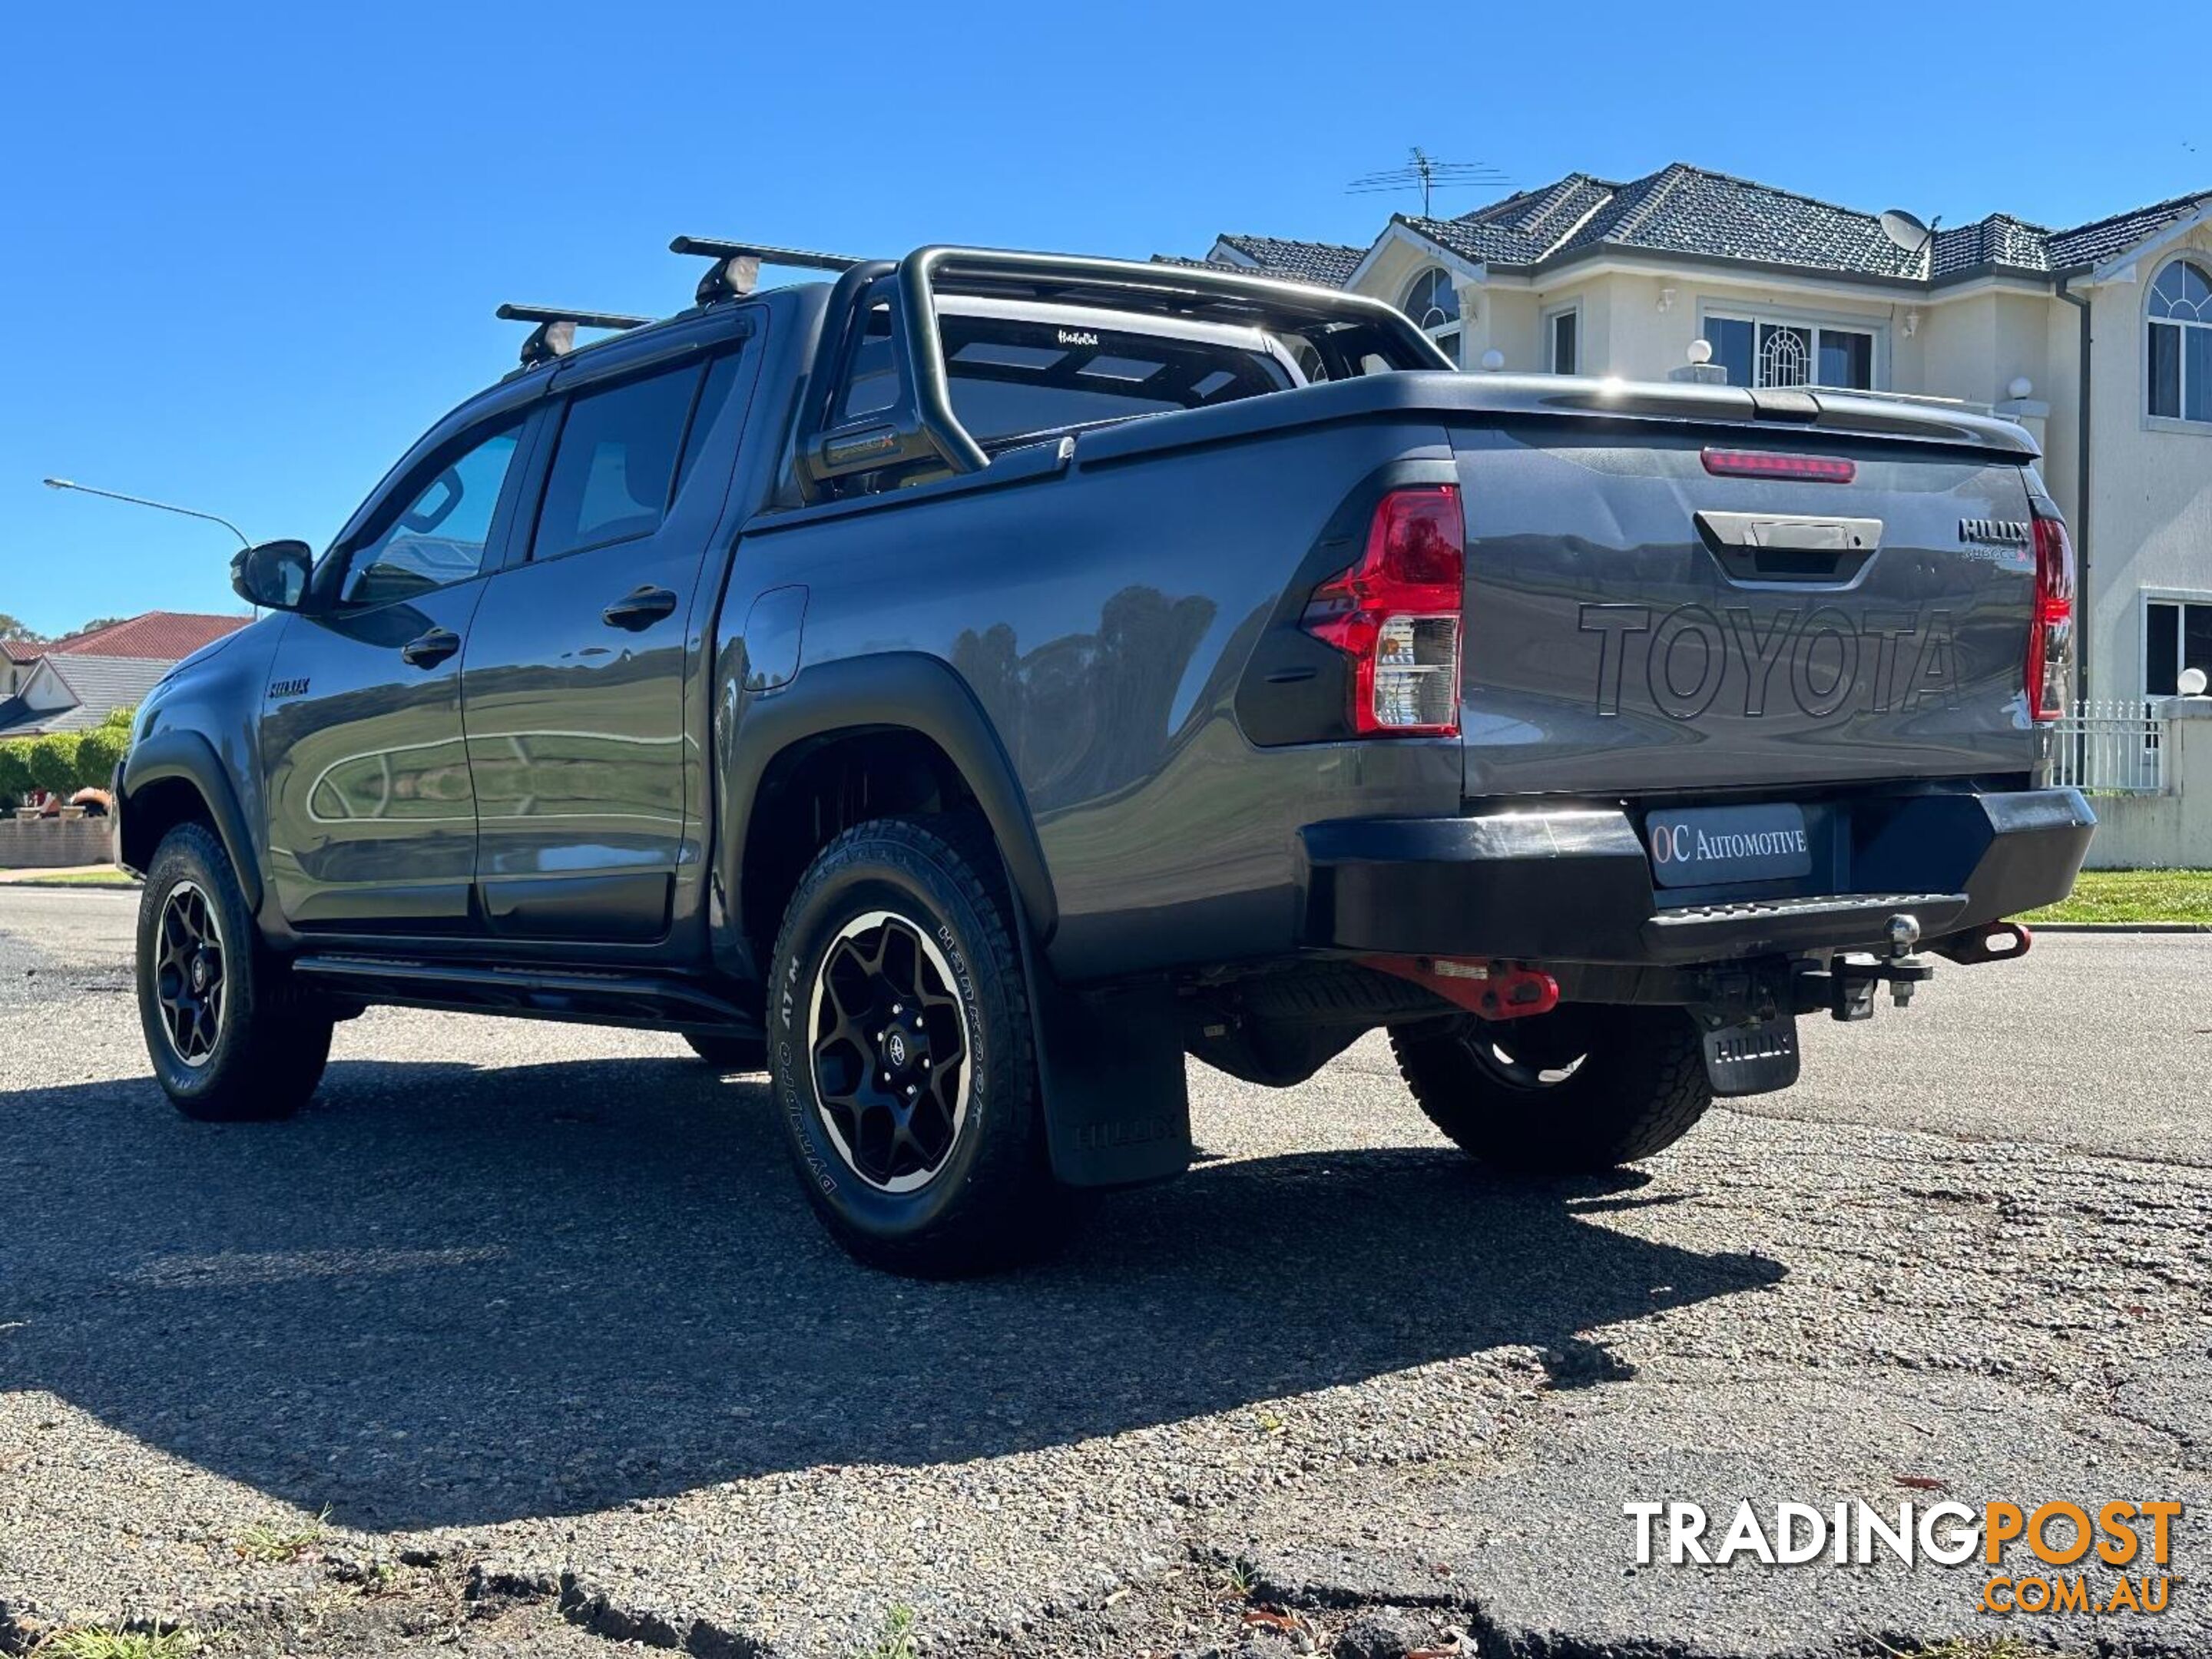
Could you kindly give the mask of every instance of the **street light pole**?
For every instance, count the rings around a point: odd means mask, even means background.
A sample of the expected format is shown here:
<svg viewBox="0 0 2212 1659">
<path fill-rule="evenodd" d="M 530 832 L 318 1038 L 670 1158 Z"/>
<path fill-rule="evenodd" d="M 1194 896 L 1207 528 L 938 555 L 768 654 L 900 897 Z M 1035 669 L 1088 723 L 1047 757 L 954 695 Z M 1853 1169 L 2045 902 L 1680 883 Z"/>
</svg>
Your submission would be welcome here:
<svg viewBox="0 0 2212 1659">
<path fill-rule="evenodd" d="M 251 547 L 253 544 L 234 523 L 216 514 L 150 499 L 86 485 L 67 479 L 48 477 L 42 481 L 47 488 L 78 492 L 156 509 L 221 525 L 239 538 L 242 547 Z"/>
</svg>

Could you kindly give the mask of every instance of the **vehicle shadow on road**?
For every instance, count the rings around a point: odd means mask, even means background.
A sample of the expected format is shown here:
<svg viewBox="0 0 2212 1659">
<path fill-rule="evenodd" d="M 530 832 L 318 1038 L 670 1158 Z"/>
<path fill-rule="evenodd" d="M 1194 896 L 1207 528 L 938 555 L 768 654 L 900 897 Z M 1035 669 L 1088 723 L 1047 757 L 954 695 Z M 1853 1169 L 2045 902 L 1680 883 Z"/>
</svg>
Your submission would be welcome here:
<svg viewBox="0 0 2212 1659">
<path fill-rule="evenodd" d="M 1784 1270 L 1765 1256 L 1696 1253 L 1627 1237 L 1597 1220 L 1633 1182 L 1522 1185 L 1487 1177 L 1445 1149 L 1340 1152 L 1203 1163 L 1180 1182 L 1103 1199 L 1073 1244 L 1053 1261 L 995 1279 L 941 1285 L 903 1281 L 854 1267 L 820 1232 L 789 1172 L 763 1085 L 684 1062 L 622 1060 L 506 1068 L 360 1061 L 335 1064 L 313 1105 L 289 1124 L 216 1127 L 183 1123 L 145 1080 L 20 1091 L 0 1103 L 0 1145 L 22 1155 L 0 1243 L 0 1387 L 46 1389 L 153 1446 L 356 1528 L 471 1524 L 587 1510 L 767 1472 L 860 1462 L 933 1464 L 1076 1442 L 1517 1343 L 1561 1351 L 1563 1387 L 1621 1374 L 1586 1333 L 1609 1323 L 1773 1283 Z"/>
</svg>

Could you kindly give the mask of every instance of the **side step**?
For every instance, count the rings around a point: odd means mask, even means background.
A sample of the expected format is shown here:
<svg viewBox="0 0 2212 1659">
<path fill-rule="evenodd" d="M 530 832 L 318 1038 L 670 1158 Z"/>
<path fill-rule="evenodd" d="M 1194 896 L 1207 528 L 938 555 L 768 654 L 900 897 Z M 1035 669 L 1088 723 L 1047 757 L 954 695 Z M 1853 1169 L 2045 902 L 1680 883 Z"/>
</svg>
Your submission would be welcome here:
<svg viewBox="0 0 2212 1659">
<path fill-rule="evenodd" d="M 301 955 L 292 959 L 292 971 L 339 994 L 374 1003 L 668 1030 L 751 1036 L 763 1035 L 757 1014 L 690 981 L 664 975 L 601 972 L 586 969 L 380 957 L 349 953 Z"/>
</svg>

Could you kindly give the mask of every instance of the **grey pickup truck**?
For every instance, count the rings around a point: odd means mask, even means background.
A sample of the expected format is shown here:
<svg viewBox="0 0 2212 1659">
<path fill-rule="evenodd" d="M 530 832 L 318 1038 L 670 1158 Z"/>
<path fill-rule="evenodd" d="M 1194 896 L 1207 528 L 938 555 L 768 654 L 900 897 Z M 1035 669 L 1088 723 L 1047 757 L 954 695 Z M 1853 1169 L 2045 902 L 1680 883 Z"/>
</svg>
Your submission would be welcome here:
<svg viewBox="0 0 2212 1659">
<path fill-rule="evenodd" d="M 272 542 L 238 556 L 234 585 L 268 616 L 179 666 L 143 704 L 118 784 L 119 861 L 145 874 L 137 985 L 155 1075 L 191 1117 L 283 1117 L 318 1086 L 337 1022 L 383 1003 L 667 1030 L 726 1069 L 762 1070 L 803 1186 L 830 1231 L 860 1259 L 918 1273 L 972 1270 L 1031 1248 L 1095 1189 L 1172 1176 L 1191 1160 L 1185 1056 L 1267 1086 L 1300 1083 L 1367 1030 L 1386 1029 L 1415 1101 L 1468 1153 L 1520 1170 L 1584 1170 L 1650 1156 L 1685 1133 L 1714 1098 L 1792 1084 L 1801 1017 L 1863 1018 L 1949 963 L 1983 964 L 2029 948 L 2012 915 L 2067 894 L 2094 825 L 2079 793 L 2036 785 L 2070 676 L 2073 552 L 2017 425 L 1849 393 L 1455 374 L 1406 317 L 1370 300 L 1226 270 L 946 247 L 866 261 L 679 238 L 711 261 L 691 307 L 661 321 L 537 309 L 523 366 L 436 423 L 322 551 Z M 761 264 L 821 269 L 825 279 L 762 290 Z"/>
</svg>

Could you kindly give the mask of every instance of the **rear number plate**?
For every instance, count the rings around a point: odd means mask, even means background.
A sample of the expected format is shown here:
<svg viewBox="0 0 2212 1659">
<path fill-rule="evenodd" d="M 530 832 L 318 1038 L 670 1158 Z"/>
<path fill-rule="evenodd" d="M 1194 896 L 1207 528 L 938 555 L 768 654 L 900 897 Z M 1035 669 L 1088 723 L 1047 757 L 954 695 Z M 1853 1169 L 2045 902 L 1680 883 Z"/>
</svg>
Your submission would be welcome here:
<svg viewBox="0 0 2212 1659">
<path fill-rule="evenodd" d="M 1702 887 L 1790 878 L 1808 874 L 1813 867 L 1802 810 L 1794 804 L 1651 811 L 1645 819 L 1647 844 L 1656 880 L 1665 887 Z"/>
</svg>

